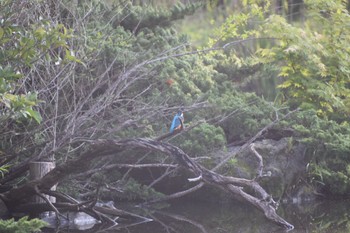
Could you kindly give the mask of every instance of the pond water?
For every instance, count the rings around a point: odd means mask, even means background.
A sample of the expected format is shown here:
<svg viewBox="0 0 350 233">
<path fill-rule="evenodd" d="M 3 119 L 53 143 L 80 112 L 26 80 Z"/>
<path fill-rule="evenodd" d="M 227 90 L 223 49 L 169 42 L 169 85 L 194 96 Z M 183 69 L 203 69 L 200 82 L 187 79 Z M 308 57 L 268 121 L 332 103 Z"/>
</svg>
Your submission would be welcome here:
<svg viewBox="0 0 350 233">
<path fill-rule="evenodd" d="M 91 229 L 83 231 L 79 231 L 71 229 L 66 229 L 44 232 L 76 233 L 74 232 L 87 233 L 103 232 L 120 233 L 281 233 L 286 231 L 275 225 L 268 222 L 260 212 L 249 206 L 239 203 L 226 203 L 218 204 L 189 201 L 179 201 L 165 207 L 156 209 L 138 209 L 139 213 L 152 219 L 153 221 L 130 225 L 123 224 L 107 229 L 101 226 L 96 225 Z M 345 233 L 350 232 L 350 201 L 329 201 L 325 202 L 317 202 L 301 204 L 296 204 L 280 205 L 278 213 L 296 227 L 288 233 L 309 233 L 313 232 L 322 233 Z"/>
</svg>

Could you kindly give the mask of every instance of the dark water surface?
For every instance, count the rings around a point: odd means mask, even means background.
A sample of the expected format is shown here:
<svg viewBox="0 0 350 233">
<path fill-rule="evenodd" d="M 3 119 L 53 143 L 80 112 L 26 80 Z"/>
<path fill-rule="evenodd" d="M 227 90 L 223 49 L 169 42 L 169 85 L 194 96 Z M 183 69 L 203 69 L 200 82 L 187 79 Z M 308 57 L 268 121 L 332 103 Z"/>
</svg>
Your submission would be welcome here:
<svg viewBox="0 0 350 233">
<path fill-rule="evenodd" d="M 280 233 L 287 232 L 266 220 L 263 215 L 252 207 L 239 203 L 231 204 L 218 204 L 199 202 L 182 201 L 174 203 L 164 208 L 154 209 L 138 209 L 139 214 L 149 217 L 154 221 L 128 226 L 125 223 L 108 229 L 97 225 L 89 230 L 81 231 L 70 229 L 65 229 L 45 232 L 76 233 L 76 232 L 85 233 L 106 232 L 117 233 Z M 295 204 L 281 205 L 278 210 L 279 214 L 289 222 L 295 226 L 294 230 L 289 231 L 289 233 L 346 233 L 350 232 L 350 201 L 338 201 L 336 202 L 328 201 L 326 202 L 317 202 L 301 204 Z"/>
</svg>

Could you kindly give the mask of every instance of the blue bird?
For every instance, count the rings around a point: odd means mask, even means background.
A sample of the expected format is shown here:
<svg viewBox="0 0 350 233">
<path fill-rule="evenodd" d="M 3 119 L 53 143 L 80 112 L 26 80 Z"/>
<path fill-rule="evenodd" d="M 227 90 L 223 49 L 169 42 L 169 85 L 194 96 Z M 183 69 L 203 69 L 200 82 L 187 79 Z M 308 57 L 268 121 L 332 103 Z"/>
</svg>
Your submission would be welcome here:
<svg viewBox="0 0 350 233">
<path fill-rule="evenodd" d="M 183 129 L 183 125 L 184 119 L 183 113 L 181 110 L 174 116 L 170 129 L 170 133 L 174 132 L 174 131 L 179 129 Z"/>
</svg>

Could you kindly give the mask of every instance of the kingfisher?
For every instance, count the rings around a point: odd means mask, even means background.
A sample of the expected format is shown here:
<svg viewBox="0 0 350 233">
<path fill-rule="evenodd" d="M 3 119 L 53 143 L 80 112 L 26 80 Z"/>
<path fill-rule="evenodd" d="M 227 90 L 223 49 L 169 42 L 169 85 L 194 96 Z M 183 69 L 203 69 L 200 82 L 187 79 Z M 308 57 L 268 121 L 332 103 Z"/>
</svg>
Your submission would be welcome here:
<svg viewBox="0 0 350 233">
<path fill-rule="evenodd" d="M 179 110 L 177 114 L 174 116 L 170 129 L 170 133 L 172 133 L 176 130 L 180 130 L 184 128 L 183 124 L 184 120 L 183 110 Z"/>
</svg>

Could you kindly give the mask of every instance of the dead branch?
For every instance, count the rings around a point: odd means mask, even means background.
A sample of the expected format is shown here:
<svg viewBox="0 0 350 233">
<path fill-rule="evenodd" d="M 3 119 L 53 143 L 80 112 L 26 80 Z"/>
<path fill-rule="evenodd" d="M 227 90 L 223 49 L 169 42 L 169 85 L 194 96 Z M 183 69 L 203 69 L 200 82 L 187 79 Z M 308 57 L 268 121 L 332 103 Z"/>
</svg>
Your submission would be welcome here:
<svg viewBox="0 0 350 233">
<path fill-rule="evenodd" d="M 148 219 L 140 215 L 136 214 L 123 210 L 116 208 L 114 206 L 95 206 L 93 209 L 97 211 L 106 215 L 109 215 L 123 218 L 130 219 L 145 221 L 150 219 Z"/>
<path fill-rule="evenodd" d="M 37 187 L 35 187 L 36 194 L 40 197 L 50 206 L 52 212 L 53 211 L 55 212 L 56 220 L 57 222 L 61 221 L 59 220 L 60 212 L 58 210 L 48 198 L 39 191 Z"/>
<path fill-rule="evenodd" d="M 20 200 L 26 198 L 29 194 L 34 195 L 35 191 L 34 187 L 36 186 L 41 190 L 47 190 L 70 174 L 76 173 L 88 169 L 89 165 L 93 159 L 100 157 L 118 153 L 130 148 L 141 148 L 161 152 L 173 157 L 179 165 L 190 171 L 196 176 L 201 176 L 204 183 L 217 187 L 242 198 L 243 200 L 261 210 L 269 220 L 287 229 L 293 228 L 293 226 L 277 215 L 275 203 L 270 196 L 256 181 L 239 178 L 224 176 L 209 170 L 203 167 L 194 161 L 180 149 L 172 145 L 149 139 L 129 139 L 120 141 L 110 140 L 97 140 L 91 145 L 91 149 L 83 154 L 76 160 L 58 166 L 46 175 L 41 180 L 32 181 L 18 188 L 15 188 L 3 194 L 2 199 L 6 201 L 11 206 L 15 205 Z M 253 190 L 258 195 L 254 196 L 243 191 L 243 186 Z"/>
<path fill-rule="evenodd" d="M 182 197 L 187 195 L 193 192 L 198 190 L 204 186 L 204 182 L 200 182 L 200 183 L 193 187 L 186 190 L 175 193 L 168 195 L 165 196 L 157 199 L 151 200 L 148 201 L 144 203 L 145 205 L 159 202 L 166 201 Z"/>
<path fill-rule="evenodd" d="M 299 110 L 300 109 L 296 109 L 292 111 L 291 111 L 285 115 L 281 118 L 276 118 L 274 121 L 267 125 L 262 129 L 254 136 L 251 138 L 234 153 L 233 153 L 229 155 L 225 158 L 211 170 L 215 171 L 219 169 L 231 159 L 241 152 L 245 150 L 266 131 L 271 128 L 277 123 L 281 120 L 286 118 L 288 117 Z"/>
<path fill-rule="evenodd" d="M 257 174 L 255 178 L 256 179 L 262 177 L 263 167 L 263 160 L 261 155 L 255 150 L 254 145 L 255 144 L 251 144 L 250 148 L 258 159 L 259 163 L 259 165 L 257 169 Z"/>
<path fill-rule="evenodd" d="M 148 152 L 146 153 L 140 158 L 134 163 L 137 164 L 138 164 L 142 162 L 147 156 L 151 154 L 152 153 Z M 128 176 L 132 170 L 132 168 L 129 168 L 125 174 L 123 176 L 121 180 L 125 180 Z"/>
<path fill-rule="evenodd" d="M 153 168 L 176 168 L 177 166 L 178 165 L 168 164 L 163 164 L 157 163 L 155 164 L 112 164 L 107 166 L 99 167 L 101 168 L 92 169 L 86 172 L 79 174 L 75 175 L 78 176 L 87 176 L 95 173 L 98 172 L 111 170 L 115 168 L 129 168 L 134 169 Z"/>
</svg>

